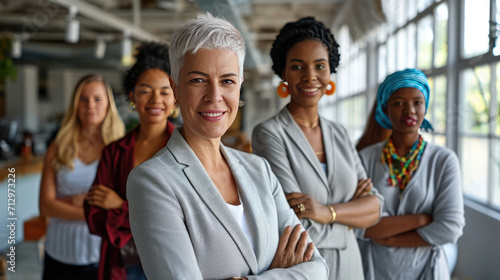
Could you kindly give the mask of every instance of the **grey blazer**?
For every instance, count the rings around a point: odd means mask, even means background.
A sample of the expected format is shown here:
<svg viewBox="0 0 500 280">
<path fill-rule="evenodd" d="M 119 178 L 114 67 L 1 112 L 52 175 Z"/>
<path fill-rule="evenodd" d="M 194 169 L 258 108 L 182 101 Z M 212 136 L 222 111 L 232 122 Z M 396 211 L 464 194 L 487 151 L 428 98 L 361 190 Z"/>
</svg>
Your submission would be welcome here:
<svg viewBox="0 0 500 280">
<path fill-rule="evenodd" d="M 300 223 L 293 211 L 288 205 L 281 188 L 268 163 L 260 157 L 221 146 L 221 152 L 227 161 L 234 176 L 245 211 L 249 211 L 255 232 L 254 245 L 253 249 L 241 228 L 200 162 L 185 140 L 176 129 L 165 147 L 149 160 L 133 169 L 129 176 L 127 184 L 127 198 L 129 202 L 131 228 L 146 276 L 149 280 L 162 279 L 225 279 L 237 276 L 242 276 L 252 279 L 327 279 L 328 269 L 324 260 L 316 249 L 312 260 L 286 269 L 274 269 L 267 271 L 275 254 L 281 234 L 287 225 L 295 225 Z"/>
<path fill-rule="evenodd" d="M 320 122 L 323 138 L 324 150 L 327 163 L 326 174 L 306 137 L 293 119 L 288 109 L 284 107 L 279 113 L 270 119 L 260 124 L 254 129 L 252 139 L 253 152 L 267 159 L 280 182 L 285 193 L 296 192 L 307 193 L 322 204 L 327 204 L 348 202 L 353 196 L 357 187 L 358 180 L 367 178 L 365 170 L 354 147 L 345 129 L 340 125 L 320 117 Z M 312 239 L 329 266 L 330 270 L 330 279 L 363 279 L 361 259 L 357 242 L 353 230 L 349 230 L 347 226 L 338 223 L 328 224 L 323 224 L 307 219 L 301 219 L 302 223 L 306 228 Z M 379 196 L 380 212 L 383 208 L 383 200 Z M 378 195 L 374 187 L 371 194 Z"/>
</svg>

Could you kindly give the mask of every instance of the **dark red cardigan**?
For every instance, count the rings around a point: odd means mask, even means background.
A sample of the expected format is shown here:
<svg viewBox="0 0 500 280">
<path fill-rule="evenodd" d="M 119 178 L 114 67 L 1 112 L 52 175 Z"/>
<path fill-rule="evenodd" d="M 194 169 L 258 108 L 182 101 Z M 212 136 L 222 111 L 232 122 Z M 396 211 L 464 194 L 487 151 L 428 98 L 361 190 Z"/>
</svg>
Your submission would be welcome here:
<svg viewBox="0 0 500 280">
<path fill-rule="evenodd" d="M 85 217 L 91 233 L 96 234 L 102 237 L 101 250 L 101 256 L 98 271 L 98 280 L 126 280 L 126 271 L 122 263 L 119 248 L 123 247 L 132 237 L 129 221 L 129 207 L 126 198 L 126 184 L 128 176 L 134 165 L 134 148 L 139 126 L 128 133 L 122 138 L 110 144 L 104 148 L 95 179 L 93 185 L 102 184 L 115 190 L 120 197 L 125 200 L 121 208 L 108 211 L 101 208 L 89 205 L 86 200 L 84 204 Z M 170 137 L 175 127 L 171 122 L 167 122 L 167 142 Z"/>
</svg>

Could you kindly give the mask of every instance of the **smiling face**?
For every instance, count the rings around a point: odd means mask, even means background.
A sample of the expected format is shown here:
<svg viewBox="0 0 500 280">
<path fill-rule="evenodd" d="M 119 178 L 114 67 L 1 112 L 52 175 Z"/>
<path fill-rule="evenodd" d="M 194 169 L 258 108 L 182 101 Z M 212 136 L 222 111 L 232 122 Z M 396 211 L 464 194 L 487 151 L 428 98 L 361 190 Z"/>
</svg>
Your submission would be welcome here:
<svg viewBox="0 0 500 280">
<path fill-rule="evenodd" d="M 415 88 L 402 88 L 395 91 L 390 97 L 386 106 L 386 112 L 392 124 L 393 131 L 403 133 L 418 133 L 418 129 L 422 124 L 426 110 L 425 105 L 425 99 L 423 93 L 419 90 Z"/>
<path fill-rule="evenodd" d="M 328 50 L 321 42 L 311 39 L 295 44 L 288 52 L 286 58 L 286 64 L 283 72 L 282 79 L 287 81 L 291 97 L 291 103 L 303 107 L 316 106 L 321 97 L 325 94 L 330 77 L 330 71 L 328 59 Z"/>
<path fill-rule="evenodd" d="M 106 89 L 103 83 L 98 81 L 94 81 L 86 84 L 83 88 L 80 94 L 78 105 L 78 117 L 80 122 L 84 127 L 91 126 L 100 126 L 106 117 L 108 105 L 108 100 L 107 96 Z"/>
<path fill-rule="evenodd" d="M 227 130 L 233 122 L 237 113 L 242 79 L 239 75 L 239 70 L 238 57 L 234 52 L 230 51 L 215 49 L 200 49 L 194 54 L 189 52 L 184 55 L 184 63 L 179 72 L 179 82 L 175 90 L 176 98 L 179 105 L 184 123 L 183 133 L 186 138 L 194 136 L 209 139 L 220 138 Z"/>
<path fill-rule="evenodd" d="M 134 91 L 129 93 L 129 97 L 136 105 L 136 111 L 138 112 L 141 124 L 149 124 L 166 123 L 167 119 L 175 105 L 175 100 L 171 84 L 171 80 L 167 74 L 163 70 L 157 69 L 150 69 L 143 72 L 139 77 L 135 86 Z"/>
</svg>

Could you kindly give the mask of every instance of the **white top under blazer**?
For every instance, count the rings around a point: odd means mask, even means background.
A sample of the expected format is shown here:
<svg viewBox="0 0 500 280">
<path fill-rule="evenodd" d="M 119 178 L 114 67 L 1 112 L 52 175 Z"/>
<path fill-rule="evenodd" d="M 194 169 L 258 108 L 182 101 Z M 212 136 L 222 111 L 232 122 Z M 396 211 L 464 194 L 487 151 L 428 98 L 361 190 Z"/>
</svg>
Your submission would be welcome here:
<svg viewBox="0 0 500 280">
<path fill-rule="evenodd" d="M 166 146 L 150 159 L 133 169 L 128 178 L 127 185 L 127 198 L 129 202 L 129 214 L 131 230 L 148 280 L 181 279 L 227 279 L 232 277 L 243 276 L 249 279 L 310 279 L 319 280 L 327 278 L 328 268 L 324 260 L 316 249 L 311 261 L 299 264 L 286 269 L 268 269 L 275 255 L 281 234 L 288 225 L 294 226 L 300 223 L 294 212 L 289 206 L 279 183 L 266 160 L 258 156 L 234 150 L 220 145 L 220 151 L 228 163 L 236 183 L 245 212 L 249 213 L 251 226 L 255 231 L 255 235 L 253 248 L 238 221 L 233 215 L 198 158 L 180 133 L 178 128 L 173 133 Z"/>
</svg>

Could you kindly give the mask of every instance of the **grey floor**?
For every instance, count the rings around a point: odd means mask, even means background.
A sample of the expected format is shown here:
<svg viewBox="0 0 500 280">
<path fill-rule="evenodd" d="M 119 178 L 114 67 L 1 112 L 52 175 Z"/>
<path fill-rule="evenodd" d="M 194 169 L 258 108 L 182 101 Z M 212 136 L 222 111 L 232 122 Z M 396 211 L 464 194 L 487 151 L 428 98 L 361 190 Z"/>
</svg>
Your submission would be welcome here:
<svg viewBox="0 0 500 280">
<path fill-rule="evenodd" d="M 24 241 L 16 246 L 16 270 L 14 273 L 9 271 L 8 274 L 7 280 L 41 280 L 42 270 L 42 261 L 41 257 L 43 252 L 43 248 L 40 243 L 28 241 Z M 453 277 L 452 276 L 452 280 L 474 280 L 472 279 L 464 279 Z M 6 254 L 1 254 L 4 256 Z"/>
<path fill-rule="evenodd" d="M 25 241 L 16 246 L 16 263 L 15 272 L 8 271 L 7 278 L 9 280 L 40 280 L 42 271 L 42 261 L 39 252 L 41 248 L 37 242 Z"/>
</svg>

